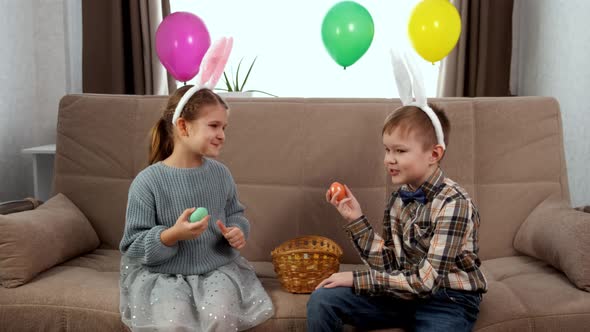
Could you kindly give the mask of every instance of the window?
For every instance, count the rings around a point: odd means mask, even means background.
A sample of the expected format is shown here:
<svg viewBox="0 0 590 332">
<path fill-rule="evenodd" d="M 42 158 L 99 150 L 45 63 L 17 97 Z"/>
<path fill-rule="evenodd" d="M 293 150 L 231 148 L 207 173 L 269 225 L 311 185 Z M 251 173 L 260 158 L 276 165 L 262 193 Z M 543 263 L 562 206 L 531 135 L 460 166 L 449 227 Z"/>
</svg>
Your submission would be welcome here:
<svg viewBox="0 0 590 332">
<path fill-rule="evenodd" d="M 197 1 L 171 0 L 171 11 L 189 11 L 200 17 L 208 27 L 212 42 L 222 36 L 234 37 L 234 47 L 225 70 L 234 72 L 240 59 L 245 58 L 240 73 L 245 73 L 244 63 L 249 65 L 254 58 L 258 58 L 246 85 L 246 89 L 262 90 L 283 97 L 356 97 L 397 98 L 398 94 L 392 72 L 389 49 L 394 47 L 409 51 L 422 71 L 428 96 L 435 96 L 440 63 L 433 64 L 425 61 L 412 50 L 407 34 L 407 23 L 412 10 L 419 0 L 391 1 L 358 0 L 370 13 L 374 22 L 375 32 L 372 44 L 366 53 L 354 64 L 345 70 L 333 61 L 325 49 L 321 37 L 321 24 L 326 13 L 339 0 L 304 0 L 296 1 L 250 0 L 246 1 L 208 0 Z M 218 85 L 219 89 L 224 87 L 223 76 Z"/>
</svg>

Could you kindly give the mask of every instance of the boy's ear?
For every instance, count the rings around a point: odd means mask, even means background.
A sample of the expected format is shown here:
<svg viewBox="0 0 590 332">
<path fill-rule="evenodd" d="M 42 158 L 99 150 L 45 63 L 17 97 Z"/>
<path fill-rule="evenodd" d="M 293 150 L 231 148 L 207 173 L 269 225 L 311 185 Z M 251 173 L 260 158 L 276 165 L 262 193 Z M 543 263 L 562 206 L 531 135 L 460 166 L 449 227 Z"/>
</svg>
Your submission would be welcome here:
<svg viewBox="0 0 590 332">
<path fill-rule="evenodd" d="M 430 159 L 433 164 L 439 162 L 442 158 L 444 156 L 445 150 L 440 144 L 436 144 L 433 148 L 431 153 L 431 157 Z"/>
</svg>

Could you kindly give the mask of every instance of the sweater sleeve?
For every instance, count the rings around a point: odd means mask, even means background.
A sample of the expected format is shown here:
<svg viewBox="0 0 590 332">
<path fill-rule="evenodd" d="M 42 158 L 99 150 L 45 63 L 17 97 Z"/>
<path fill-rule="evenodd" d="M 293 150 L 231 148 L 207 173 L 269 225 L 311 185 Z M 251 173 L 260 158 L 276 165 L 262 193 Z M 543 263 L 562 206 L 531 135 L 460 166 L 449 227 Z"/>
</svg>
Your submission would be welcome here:
<svg viewBox="0 0 590 332">
<path fill-rule="evenodd" d="M 121 252 L 135 258 L 140 258 L 142 263 L 148 266 L 153 266 L 161 264 L 173 257 L 178 251 L 178 244 L 168 247 L 161 242 L 160 235 L 168 227 L 157 224 L 157 219 L 154 198 L 147 185 L 136 178 L 132 184 L 129 191 L 124 234 L 120 246 Z"/>
<path fill-rule="evenodd" d="M 246 218 L 243 213 L 245 209 L 243 205 L 239 201 L 235 182 L 229 170 L 227 170 L 228 179 L 229 185 L 229 192 L 225 209 L 226 217 L 226 222 L 228 226 L 232 226 L 239 227 L 244 234 L 245 239 L 248 239 L 250 228 L 249 222 Z"/>
</svg>

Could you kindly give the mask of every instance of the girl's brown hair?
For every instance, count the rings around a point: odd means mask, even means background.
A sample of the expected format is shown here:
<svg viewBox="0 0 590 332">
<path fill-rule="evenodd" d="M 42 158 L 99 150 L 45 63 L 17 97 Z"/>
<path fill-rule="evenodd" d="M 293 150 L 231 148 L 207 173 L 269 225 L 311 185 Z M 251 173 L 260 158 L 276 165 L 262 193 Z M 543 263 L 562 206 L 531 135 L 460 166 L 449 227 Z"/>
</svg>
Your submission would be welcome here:
<svg viewBox="0 0 590 332">
<path fill-rule="evenodd" d="M 161 117 L 151 129 L 151 143 L 149 151 L 149 165 L 165 159 L 172 154 L 174 146 L 174 126 L 172 123 L 172 119 L 176 107 L 182 97 L 193 85 L 186 85 L 176 90 L 169 98 L 165 109 Z M 228 107 L 224 100 L 215 93 L 209 89 L 200 89 L 191 97 L 181 111 L 180 116 L 187 121 L 191 121 L 195 120 L 199 117 L 201 108 L 208 105 L 222 105 L 226 110 Z"/>
</svg>

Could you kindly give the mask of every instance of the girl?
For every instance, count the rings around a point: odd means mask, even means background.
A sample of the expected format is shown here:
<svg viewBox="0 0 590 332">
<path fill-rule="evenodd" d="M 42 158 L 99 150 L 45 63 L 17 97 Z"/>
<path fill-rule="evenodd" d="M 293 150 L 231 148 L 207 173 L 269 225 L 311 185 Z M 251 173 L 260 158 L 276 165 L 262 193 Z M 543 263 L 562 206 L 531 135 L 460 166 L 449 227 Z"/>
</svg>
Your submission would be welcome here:
<svg viewBox="0 0 590 332">
<path fill-rule="evenodd" d="M 121 307 L 122 321 L 134 331 L 152 330 L 197 331 L 236 331 L 250 328 L 263 322 L 274 314 L 273 306 L 250 264 L 240 255 L 239 250 L 244 247 L 249 231 L 249 223 L 243 214 L 244 209 L 238 200 L 235 183 L 227 167 L 211 158 L 217 157 L 225 140 L 225 130 L 228 120 L 228 106 L 219 96 L 207 88 L 184 86 L 170 97 L 165 111 L 152 130 L 152 144 L 150 150 L 150 166 L 141 171 L 130 186 L 124 235 L 120 245 L 123 256 L 121 262 Z M 193 224 L 188 219 L 197 206 L 206 207 L 210 214 Z"/>
</svg>

